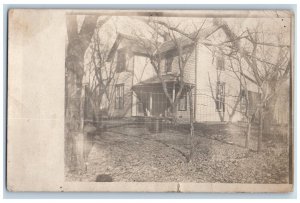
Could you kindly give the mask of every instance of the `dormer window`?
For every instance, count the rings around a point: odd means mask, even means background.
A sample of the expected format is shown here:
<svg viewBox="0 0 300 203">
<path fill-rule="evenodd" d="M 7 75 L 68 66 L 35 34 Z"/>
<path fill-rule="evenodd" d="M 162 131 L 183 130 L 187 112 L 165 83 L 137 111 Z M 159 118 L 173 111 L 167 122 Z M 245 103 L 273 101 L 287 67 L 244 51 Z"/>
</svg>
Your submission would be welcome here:
<svg viewBox="0 0 300 203">
<path fill-rule="evenodd" d="M 121 72 L 125 71 L 126 69 L 126 54 L 125 50 L 119 50 L 117 53 L 117 63 L 116 72 L 120 73 Z"/>
</svg>

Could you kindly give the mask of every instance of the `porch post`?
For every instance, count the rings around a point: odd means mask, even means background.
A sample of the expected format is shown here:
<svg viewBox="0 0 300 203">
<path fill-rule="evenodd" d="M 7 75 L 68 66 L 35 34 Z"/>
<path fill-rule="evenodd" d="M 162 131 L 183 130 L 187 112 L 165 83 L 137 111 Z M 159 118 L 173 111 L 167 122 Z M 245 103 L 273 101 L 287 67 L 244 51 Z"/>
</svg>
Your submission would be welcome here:
<svg viewBox="0 0 300 203">
<path fill-rule="evenodd" d="M 152 114 L 152 92 L 150 92 L 150 117 Z"/>
<path fill-rule="evenodd" d="M 175 101 L 175 81 L 173 84 L 173 88 L 172 97 L 174 103 Z"/>
</svg>

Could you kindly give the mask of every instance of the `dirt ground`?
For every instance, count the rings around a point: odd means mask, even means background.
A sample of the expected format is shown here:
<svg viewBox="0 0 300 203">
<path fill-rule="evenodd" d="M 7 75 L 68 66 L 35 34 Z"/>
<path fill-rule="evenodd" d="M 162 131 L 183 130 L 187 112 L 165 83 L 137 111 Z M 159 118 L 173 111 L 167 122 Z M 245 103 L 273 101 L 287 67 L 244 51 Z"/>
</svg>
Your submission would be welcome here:
<svg viewBox="0 0 300 203">
<path fill-rule="evenodd" d="M 245 137 L 241 127 L 232 124 L 220 125 L 199 124 L 195 126 L 195 137 L 193 141 L 195 145 L 191 162 L 187 162 L 190 146 L 188 143 L 189 132 L 187 127 L 182 127 L 176 130 L 170 128 L 159 133 L 150 133 L 145 126 L 137 125 L 128 125 L 111 128 L 102 133 L 98 133 L 95 137 L 88 158 L 87 170 L 85 174 L 79 175 L 67 173 L 66 177 L 67 181 L 95 181 L 98 174 L 106 174 L 111 176 L 114 182 L 182 182 L 245 183 L 288 183 L 288 170 L 289 162 L 287 144 L 283 141 L 269 141 L 272 139 L 265 139 L 263 151 L 260 153 L 255 152 L 257 140 L 256 136 L 252 136 L 250 142 L 250 150 L 243 148 Z"/>
</svg>

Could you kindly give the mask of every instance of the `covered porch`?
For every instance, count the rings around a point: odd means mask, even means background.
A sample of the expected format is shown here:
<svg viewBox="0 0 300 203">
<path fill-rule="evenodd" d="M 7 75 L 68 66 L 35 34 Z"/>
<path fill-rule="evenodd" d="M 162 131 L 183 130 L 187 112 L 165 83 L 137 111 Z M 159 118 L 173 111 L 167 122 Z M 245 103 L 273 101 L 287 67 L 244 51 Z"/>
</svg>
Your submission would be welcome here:
<svg viewBox="0 0 300 203">
<path fill-rule="evenodd" d="M 172 110 L 170 100 L 166 95 L 161 80 L 156 76 L 151 78 L 133 85 L 132 89 L 135 94 L 137 99 L 136 104 L 136 116 L 164 117 L 171 117 Z M 163 79 L 166 85 L 166 89 L 172 101 L 175 101 L 175 98 L 180 88 L 178 78 L 171 74 L 167 75 L 163 75 Z M 192 84 L 184 81 L 184 87 L 181 93 L 181 96 L 178 102 L 177 106 L 178 110 L 187 110 L 187 103 L 188 92 L 195 86 Z"/>
</svg>

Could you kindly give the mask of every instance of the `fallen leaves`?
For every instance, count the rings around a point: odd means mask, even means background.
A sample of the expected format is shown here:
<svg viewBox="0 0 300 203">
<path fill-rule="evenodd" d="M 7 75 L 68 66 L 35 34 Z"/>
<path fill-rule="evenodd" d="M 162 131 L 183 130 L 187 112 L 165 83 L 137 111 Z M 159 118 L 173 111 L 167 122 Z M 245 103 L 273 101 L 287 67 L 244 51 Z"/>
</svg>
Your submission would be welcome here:
<svg viewBox="0 0 300 203">
<path fill-rule="evenodd" d="M 89 155 L 88 168 L 87 173 L 83 175 L 79 175 L 68 173 L 66 177 L 69 181 L 94 181 L 98 174 L 109 174 L 115 182 L 169 182 L 178 181 L 189 182 L 254 183 L 287 183 L 288 179 L 288 153 L 285 146 L 277 143 L 268 143 L 267 148 L 261 153 L 257 153 L 244 148 L 240 146 L 244 139 L 236 126 L 229 134 L 218 134 L 217 139 L 212 128 L 204 134 L 197 128 L 195 139 L 197 145 L 193 154 L 193 160 L 189 163 L 186 162 L 185 157 L 189 152 L 189 146 L 187 140 L 187 133 L 170 129 L 157 134 L 150 133 L 147 129 L 142 126 L 137 126 L 129 125 L 114 128 L 95 137 L 95 142 Z"/>
</svg>

